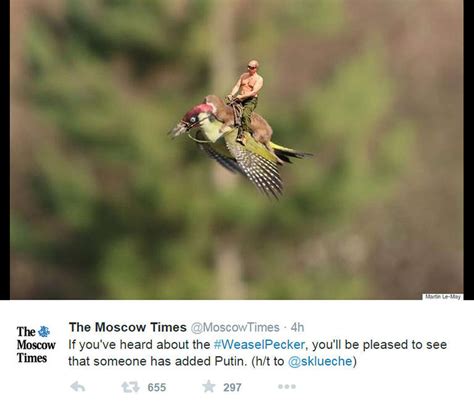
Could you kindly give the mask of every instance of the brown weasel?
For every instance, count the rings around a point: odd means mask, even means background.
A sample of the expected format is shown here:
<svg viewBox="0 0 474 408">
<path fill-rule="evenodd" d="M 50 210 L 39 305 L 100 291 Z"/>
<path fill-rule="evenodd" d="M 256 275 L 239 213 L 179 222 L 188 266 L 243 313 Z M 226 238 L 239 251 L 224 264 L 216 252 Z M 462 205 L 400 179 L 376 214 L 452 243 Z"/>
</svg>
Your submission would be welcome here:
<svg viewBox="0 0 474 408">
<path fill-rule="evenodd" d="M 220 129 L 222 133 L 226 127 L 234 126 L 234 118 L 233 109 L 229 106 L 224 103 L 222 99 L 215 95 L 209 95 L 204 98 L 204 103 L 212 106 L 212 111 L 219 121 L 224 122 Z"/>
<path fill-rule="evenodd" d="M 234 126 L 234 116 L 232 107 L 226 105 L 222 99 L 215 95 L 209 95 L 204 98 L 204 103 L 212 106 L 213 113 L 219 121 L 224 122 L 220 130 L 223 131 L 227 127 Z M 268 123 L 263 117 L 252 111 L 251 118 L 251 122 L 250 126 L 252 130 L 254 138 L 265 146 L 270 152 L 274 153 L 274 151 L 269 142 L 270 142 L 273 133 L 272 129 Z"/>
</svg>

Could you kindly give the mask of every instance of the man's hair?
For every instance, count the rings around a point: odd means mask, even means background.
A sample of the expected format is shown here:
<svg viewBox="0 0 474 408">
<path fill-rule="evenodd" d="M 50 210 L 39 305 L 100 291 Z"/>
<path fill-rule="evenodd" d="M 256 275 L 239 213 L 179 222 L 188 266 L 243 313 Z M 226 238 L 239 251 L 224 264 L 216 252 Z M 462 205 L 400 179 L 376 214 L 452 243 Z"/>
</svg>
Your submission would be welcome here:
<svg viewBox="0 0 474 408">
<path fill-rule="evenodd" d="M 258 69 L 259 65 L 259 62 L 256 60 L 252 60 L 250 61 L 249 61 L 248 65 L 252 64 L 252 62 L 254 66 L 255 65 Z"/>
</svg>

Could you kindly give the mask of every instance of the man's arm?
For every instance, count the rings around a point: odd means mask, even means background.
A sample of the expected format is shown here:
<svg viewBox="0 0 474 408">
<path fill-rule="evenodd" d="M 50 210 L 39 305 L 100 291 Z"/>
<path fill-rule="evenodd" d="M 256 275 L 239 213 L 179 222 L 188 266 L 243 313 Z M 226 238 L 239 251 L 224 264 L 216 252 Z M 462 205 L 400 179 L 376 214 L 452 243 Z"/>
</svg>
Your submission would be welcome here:
<svg viewBox="0 0 474 408">
<path fill-rule="evenodd" d="M 242 75 L 238 80 L 234 87 L 233 88 L 231 92 L 231 93 L 227 96 L 231 98 L 234 95 L 239 91 L 241 84 Z"/>
<path fill-rule="evenodd" d="M 259 77 L 260 78 L 257 78 L 254 86 L 253 91 L 245 94 L 237 95 L 237 98 L 241 100 L 249 98 L 254 96 L 262 89 L 263 85 L 263 78 Z"/>
</svg>

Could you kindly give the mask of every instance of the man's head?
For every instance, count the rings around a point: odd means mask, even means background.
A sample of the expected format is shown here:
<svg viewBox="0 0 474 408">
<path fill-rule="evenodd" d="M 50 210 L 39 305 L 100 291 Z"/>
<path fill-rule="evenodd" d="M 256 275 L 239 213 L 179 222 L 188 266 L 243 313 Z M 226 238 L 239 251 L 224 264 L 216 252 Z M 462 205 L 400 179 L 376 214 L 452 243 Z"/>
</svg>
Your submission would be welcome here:
<svg viewBox="0 0 474 408">
<path fill-rule="evenodd" d="M 250 60 L 252 61 L 249 61 L 247 68 L 249 72 L 249 73 L 253 74 L 254 73 L 258 70 L 259 65 L 258 61 L 254 60 Z"/>
</svg>

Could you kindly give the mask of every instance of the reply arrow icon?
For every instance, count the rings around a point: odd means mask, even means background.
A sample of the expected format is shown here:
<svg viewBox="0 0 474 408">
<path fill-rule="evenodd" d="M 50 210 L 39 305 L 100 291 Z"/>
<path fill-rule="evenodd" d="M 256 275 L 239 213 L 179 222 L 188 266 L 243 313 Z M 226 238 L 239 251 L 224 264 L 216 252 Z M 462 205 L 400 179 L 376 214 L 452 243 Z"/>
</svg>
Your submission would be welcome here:
<svg viewBox="0 0 474 408">
<path fill-rule="evenodd" d="M 78 381 L 75 381 L 71 386 L 72 389 L 77 392 L 77 391 L 81 390 L 79 391 L 85 391 L 85 387 L 84 386 L 79 384 Z"/>
</svg>

